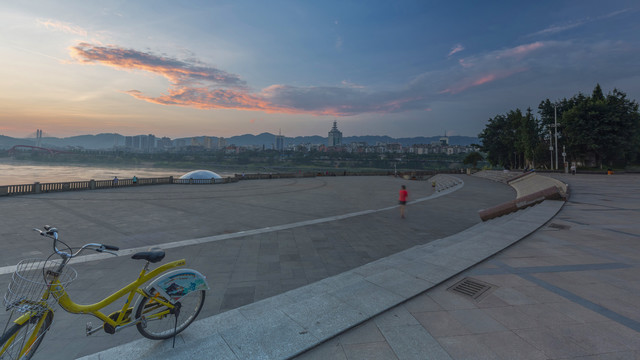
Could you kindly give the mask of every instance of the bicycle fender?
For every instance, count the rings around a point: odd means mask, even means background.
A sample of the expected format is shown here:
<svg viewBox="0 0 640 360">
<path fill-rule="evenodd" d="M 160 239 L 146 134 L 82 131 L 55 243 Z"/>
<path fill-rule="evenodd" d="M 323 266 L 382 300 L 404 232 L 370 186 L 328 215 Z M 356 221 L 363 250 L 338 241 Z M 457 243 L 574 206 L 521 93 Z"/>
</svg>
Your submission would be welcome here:
<svg viewBox="0 0 640 360">
<path fill-rule="evenodd" d="M 197 271 L 192 269 L 178 269 L 162 275 L 152 281 L 146 288 L 148 294 L 152 289 L 174 302 L 191 292 L 202 290 L 209 290 L 208 284 L 204 275 Z"/>
</svg>

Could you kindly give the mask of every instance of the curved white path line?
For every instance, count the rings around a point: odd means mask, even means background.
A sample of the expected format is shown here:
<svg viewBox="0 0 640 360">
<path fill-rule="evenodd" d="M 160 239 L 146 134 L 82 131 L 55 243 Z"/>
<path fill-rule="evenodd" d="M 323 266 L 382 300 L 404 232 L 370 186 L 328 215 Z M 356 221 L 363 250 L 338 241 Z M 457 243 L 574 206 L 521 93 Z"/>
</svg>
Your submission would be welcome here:
<svg viewBox="0 0 640 360">
<path fill-rule="evenodd" d="M 351 213 L 304 221 L 243 231 L 232 233 L 178 241 L 159 244 L 154 246 L 163 250 L 224 240 L 284 230 L 312 225 L 329 222 L 390 210 L 398 207 L 399 205 L 392 206 L 371 210 L 365 210 Z M 434 199 L 451 193 L 460 189 L 464 186 L 464 181 L 456 177 L 449 175 L 435 175 L 442 177 L 449 177 L 455 179 L 456 184 L 444 190 L 434 193 L 429 196 L 421 198 L 408 202 L 408 205 Z M 69 264 L 76 264 L 105 259 L 114 257 L 114 255 L 108 254 L 93 254 L 76 257 Z M 143 251 L 147 251 L 152 246 L 146 245 L 147 246 L 119 250 L 117 256 L 126 256 Z M 0 267 L 0 275 L 15 273 L 16 265 Z"/>
</svg>

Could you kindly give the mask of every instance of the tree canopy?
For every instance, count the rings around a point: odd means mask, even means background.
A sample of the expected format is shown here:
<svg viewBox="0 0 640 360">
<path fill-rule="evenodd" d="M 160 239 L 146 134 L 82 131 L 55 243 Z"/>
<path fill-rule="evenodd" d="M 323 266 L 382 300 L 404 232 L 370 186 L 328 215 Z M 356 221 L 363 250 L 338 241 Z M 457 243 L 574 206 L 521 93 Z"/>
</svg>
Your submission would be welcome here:
<svg viewBox="0 0 640 360">
<path fill-rule="evenodd" d="M 463 164 L 468 165 L 466 164 L 470 164 L 474 167 L 472 168 L 477 168 L 477 163 L 484 160 L 484 157 L 478 152 L 475 151 L 468 153 L 466 157 L 463 160 Z"/>
<path fill-rule="evenodd" d="M 640 115 L 637 102 L 627 99 L 626 94 L 616 89 L 605 96 L 598 83 L 590 96 L 579 93 L 571 98 L 552 103 L 548 98 L 538 105 L 539 118 L 535 117 L 529 107 L 524 115 L 520 109 L 513 110 L 504 115 L 498 115 L 489 120 L 485 128 L 478 136 L 482 141 L 481 150 L 487 154 L 486 159 L 493 165 L 515 168 L 533 167 L 543 165 L 550 167 L 554 157 L 550 155 L 549 149 L 555 146 L 556 129 L 554 125 L 557 119 L 558 148 L 566 148 L 567 162 L 577 162 L 586 166 L 625 166 L 637 160 L 640 152 Z"/>
</svg>

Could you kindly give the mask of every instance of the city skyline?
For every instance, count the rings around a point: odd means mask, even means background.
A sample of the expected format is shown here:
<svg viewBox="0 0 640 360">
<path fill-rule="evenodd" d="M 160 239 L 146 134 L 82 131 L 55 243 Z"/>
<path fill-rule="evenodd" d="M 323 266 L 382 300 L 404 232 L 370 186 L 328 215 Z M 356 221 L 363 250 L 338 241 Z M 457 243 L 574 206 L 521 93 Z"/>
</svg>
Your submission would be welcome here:
<svg viewBox="0 0 640 360">
<path fill-rule="evenodd" d="M 640 7 L 635 1 L 615 0 L 604 3 L 592 0 L 559 2 L 543 1 L 533 3 L 495 2 L 479 5 L 470 1 L 442 4 L 425 1 L 384 2 L 376 1 L 366 3 L 335 1 L 308 3 L 289 1 L 258 2 L 200 1 L 177 3 L 104 1 L 99 3 L 7 1 L 0 5 L 1 35 L 0 134 L 23 138 L 38 128 L 57 138 L 83 134 L 118 133 L 129 136 L 151 129 L 161 137 L 179 138 L 209 133 L 223 136 L 281 131 L 288 136 L 326 135 L 331 123 L 337 120 L 344 134 L 387 135 L 394 138 L 441 135 L 477 136 L 490 118 L 516 108 L 533 108 L 547 98 L 554 101 L 591 91 L 598 82 L 606 93 L 617 88 L 635 100 L 640 98 L 640 26 L 636 20 Z"/>
</svg>

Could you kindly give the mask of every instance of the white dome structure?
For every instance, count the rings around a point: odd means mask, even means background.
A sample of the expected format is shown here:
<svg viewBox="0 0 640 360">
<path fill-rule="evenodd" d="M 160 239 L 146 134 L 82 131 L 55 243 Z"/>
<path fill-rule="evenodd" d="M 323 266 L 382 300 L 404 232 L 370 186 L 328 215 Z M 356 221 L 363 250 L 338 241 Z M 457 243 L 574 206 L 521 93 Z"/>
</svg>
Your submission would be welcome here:
<svg viewBox="0 0 640 360">
<path fill-rule="evenodd" d="M 195 170 L 190 172 L 189 172 L 180 177 L 180 179 L 187 179 L 201 180 L 218 179 L 222 179 L 222 177 L 216 173 L 208 170 Z"/>
</svg>

